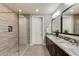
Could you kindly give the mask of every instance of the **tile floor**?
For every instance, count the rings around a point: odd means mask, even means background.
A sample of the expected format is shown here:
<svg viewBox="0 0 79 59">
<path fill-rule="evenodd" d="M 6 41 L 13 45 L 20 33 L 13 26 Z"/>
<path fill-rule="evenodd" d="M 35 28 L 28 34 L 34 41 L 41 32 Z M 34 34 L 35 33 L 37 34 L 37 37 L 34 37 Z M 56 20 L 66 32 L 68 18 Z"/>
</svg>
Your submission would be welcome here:
<svg viewBox="0 0 79 59">
<path fill-rule="evenodd" d="M 27 49 L 26 50 L 24 54 L 24 56 L 50 56 L 48 51 L 46 47 L 42 45 L 35 45 L 31 46 Z"/>
</svg>

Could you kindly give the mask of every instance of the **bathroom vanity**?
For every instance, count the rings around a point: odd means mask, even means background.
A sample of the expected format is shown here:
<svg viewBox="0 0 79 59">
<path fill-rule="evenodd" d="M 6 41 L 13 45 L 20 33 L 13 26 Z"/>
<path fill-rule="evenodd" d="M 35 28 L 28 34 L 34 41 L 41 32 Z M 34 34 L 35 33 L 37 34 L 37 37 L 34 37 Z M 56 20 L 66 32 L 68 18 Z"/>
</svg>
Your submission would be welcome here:
<svg viewBox="0 0 79 59">
<path fill-rule="evenodd" d="M 46 46 L 51 56 L 78 56 L 79 54 L 79 46 L 74 45 L 68 41 L 65 40 L 61 38 L 57 37 L 53 35 L 46 35 L 45 39 L 46 37 Z"/>
<path fill-rule="evenodd" d="M 62 14 L 57 16 L 51 20 L 51 32 L 49 33 L 56 34 L 56 32 L 60 33 L 59 36 L 59 37 L 54 36 L 56 35 L 46 35 L 45 39 L 46 37 L 46 46 L 50 54 L 50 55 L 55 56 L 79 56 L 79 10 L 78 12 L 79 8 L 79 4 L 75 3 L 77 4 L 74 4 L 69 7 L 63 11 L 58 10 L 62 13 L 59 14 Z"/>
</svg>

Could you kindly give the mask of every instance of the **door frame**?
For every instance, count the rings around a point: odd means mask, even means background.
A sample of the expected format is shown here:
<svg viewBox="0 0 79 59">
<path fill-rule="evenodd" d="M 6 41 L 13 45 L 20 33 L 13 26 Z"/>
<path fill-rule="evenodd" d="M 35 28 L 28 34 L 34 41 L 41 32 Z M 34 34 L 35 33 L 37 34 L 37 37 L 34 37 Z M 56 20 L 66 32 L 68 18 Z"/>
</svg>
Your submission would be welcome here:
<svg viewBox="0 0 79 59">
<path fill-rule="evenodd" d="M 41 20 L 41 33 L 42 39 L 42 43 L 44 43 L 44 16 L 35 15 L 33 16 L 31 14 L 30 23 L 30 46 L 34 45 L 32 43 L 32 17 L 39 17 L 43 18 Z"/>
</svg>

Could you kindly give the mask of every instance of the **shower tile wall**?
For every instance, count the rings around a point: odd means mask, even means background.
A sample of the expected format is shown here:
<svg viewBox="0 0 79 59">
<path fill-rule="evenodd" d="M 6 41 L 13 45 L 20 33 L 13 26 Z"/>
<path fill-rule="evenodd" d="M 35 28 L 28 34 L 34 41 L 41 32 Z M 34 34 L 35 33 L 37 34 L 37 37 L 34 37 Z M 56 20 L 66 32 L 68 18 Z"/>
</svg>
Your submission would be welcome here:
<svg viewBox="0 0 79 59">
<path fill-rule="evenodd" d="M 15 55 L 18 53 L 16 52 L 18 49 L 18 27 L 17 18 L 16 14 L 12 13 L 1 13 L 4 12 L 12 12 L 10 10 L 6 8 L 3 4 L 0 4 L 0 55 Z M 13 31 L 12 32 L 8 32 L 8 26 L 12 26 L 13 27 Z"/>
</svg>

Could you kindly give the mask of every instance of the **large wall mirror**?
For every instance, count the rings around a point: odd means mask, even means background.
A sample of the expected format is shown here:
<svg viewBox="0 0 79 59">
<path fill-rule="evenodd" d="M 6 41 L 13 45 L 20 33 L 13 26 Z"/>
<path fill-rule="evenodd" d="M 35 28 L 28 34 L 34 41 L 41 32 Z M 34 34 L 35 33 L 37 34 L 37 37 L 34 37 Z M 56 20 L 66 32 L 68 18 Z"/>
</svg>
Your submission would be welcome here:
<svg viewBox="0 0 79 59">
<path fill-rule="evenodd" d="M 61 31 L 61 16 L 57 16 L 56 18 L 52 20 L 52 32 L 54 32 L 58 30 L 60 33 Z"/>
<path fill-rule="evenodd" d="M 62 16 L 62 21 L 63 19 L 62 24 L 62 32 L 65 33 L 75 34 L 79 34 L 79 4 L 76 4 L 74 5 L 63 13 Z"/>
</svg>

